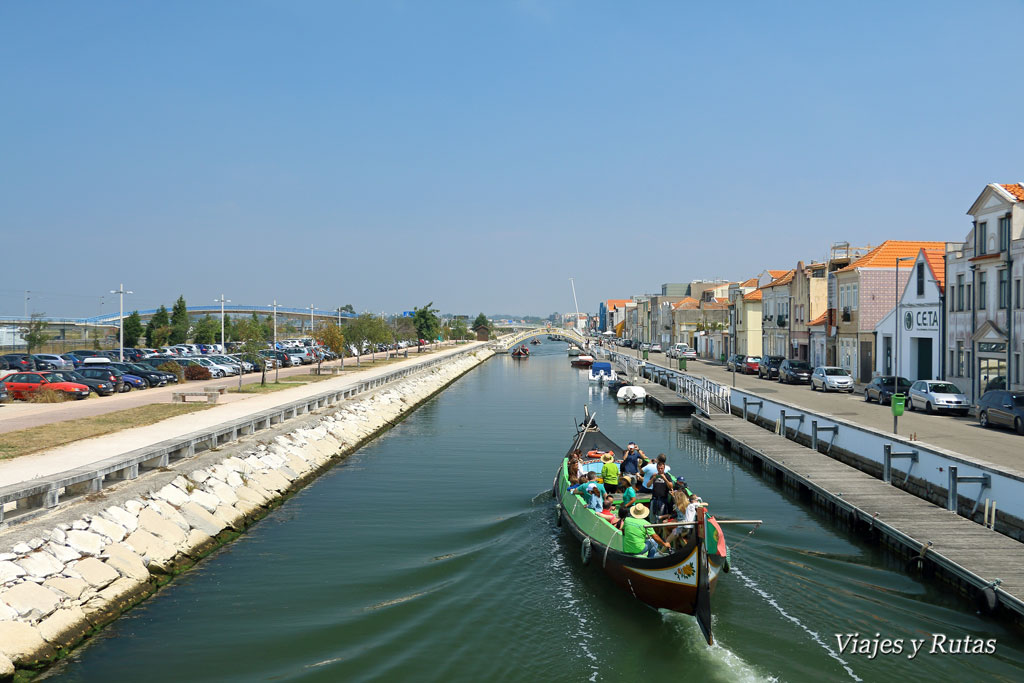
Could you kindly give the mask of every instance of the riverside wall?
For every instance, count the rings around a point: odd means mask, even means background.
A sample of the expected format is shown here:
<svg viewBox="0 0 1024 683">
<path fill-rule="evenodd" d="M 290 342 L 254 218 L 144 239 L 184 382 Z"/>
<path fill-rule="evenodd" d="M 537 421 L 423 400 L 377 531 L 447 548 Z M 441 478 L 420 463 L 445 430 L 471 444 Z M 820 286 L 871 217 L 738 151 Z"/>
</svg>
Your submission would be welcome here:
<svg viewBox="0 0 1024 683">
<path fill-rule="evenodd" d="M 494 354 L 483 348 L 381 388 L 374 392 L 288 421 L 273 429 L 104 491 L 0 535 L 0 680 L 10 680 L 19 670 L 27 674 L 42 669 L 224 543 L 229 542 L 300 487 L 403 418 L 422 403 Z"/>
</svg>

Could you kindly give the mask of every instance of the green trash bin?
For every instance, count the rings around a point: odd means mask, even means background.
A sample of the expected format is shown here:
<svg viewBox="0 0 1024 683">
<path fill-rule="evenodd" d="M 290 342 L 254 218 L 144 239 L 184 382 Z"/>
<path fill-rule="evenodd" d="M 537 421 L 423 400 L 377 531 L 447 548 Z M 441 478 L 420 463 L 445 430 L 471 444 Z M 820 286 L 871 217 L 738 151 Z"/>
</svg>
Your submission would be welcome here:
<svg viewBox="0 0 1024 683">
<path fill-rule="evenodd" d="M 891 408 L 892 414 L 896 417 L 902 416 L 904 412 L 905 408 L 906 395 L 897 393 L 891 397 Z"/>
<path fill-rule="evenodd" d="M 684 358 L 679 358 L 678 365 L 678 369 L 682 371 L 686 371 L 686 359 Z"/>
<path fill-rule="evenodd" d="M 645 361 L 649 359 L 649 352 L 648 350 L 644 350 L 643 353 L 643 358 Z"/>
</svg>

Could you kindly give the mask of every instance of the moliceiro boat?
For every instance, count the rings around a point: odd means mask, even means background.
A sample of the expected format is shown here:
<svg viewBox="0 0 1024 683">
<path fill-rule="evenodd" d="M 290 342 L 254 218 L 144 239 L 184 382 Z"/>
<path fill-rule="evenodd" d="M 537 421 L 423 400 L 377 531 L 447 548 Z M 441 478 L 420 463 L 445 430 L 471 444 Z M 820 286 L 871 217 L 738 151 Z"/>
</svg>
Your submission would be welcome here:
<svg viewBox="0 0 1024 683">
<path fill-rule="evenodd" d="M 526 358 L 530 355 L 529 349 L 525 345 L 521 345 L 514 349 L 510 354 L 512 357 L 517 359 Z"/>
<path fill-rule="evenodd" d="M 615 460 L 621 460 L 623 449 L 602 433 L 591 415 L 578 429 L 571 446 L 558 467 L 553 486 L 557 523 L 580 541 L 581 562 L 598 566 L 621 588 L 649 606 L 695 616 L 708 645 L 713 644 L 711 612 L 711 599 L 720 576 L 729 571 L 729 553 L 720 524 L 730 523 L 716 519 L 702 502 L 693 523 L 672 522 L 665 524 L 651 524 L 663 539 L 676 526 L 690 527 L 680 544 L 669 552 L 649 558 L 644 553 L 630 554 L 623 551 L 623 534 L 607 517 L 588 508 L 582 497 L 569 488 L 569 457 L 577 448 L 585 455 L 580 467 L 582 475 L 590 471 L 601 472 L 601 456 L 610 453 Z M 641 494 L 636 501 L 650 508 L 650 494 Z M 731 523 L 761 523 L 755 520 L 738 520 Z M 613 515 L 618 517 L 617 503 Z"/>
</svg>

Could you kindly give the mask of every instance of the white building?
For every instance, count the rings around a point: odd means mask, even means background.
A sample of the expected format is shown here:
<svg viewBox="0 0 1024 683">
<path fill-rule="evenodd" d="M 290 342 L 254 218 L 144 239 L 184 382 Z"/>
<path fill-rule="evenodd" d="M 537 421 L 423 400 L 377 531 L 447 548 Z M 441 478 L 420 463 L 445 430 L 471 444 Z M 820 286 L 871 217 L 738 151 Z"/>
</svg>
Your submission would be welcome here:
<svg viewBox="0 0 1024 683">
<path fill-rule="evenodd" d="M 946 379 L 959 385 L 974 402 L 988 389 L 1004 386 L 1013 389 L 1022 389 L 1022 327 L 1024 323 L 1024 309 L 1022 305 L 1022 280 L 1024 276 L 1024 184 L 991 184 L 984 188 L 967 213 L 974 218 L 972 228 L 964 242 L 948 245 L 946 252 Z"/>
<path fill-rule="evenodd" d="M 875 325 L 878 352 L 875 355 L 875 373 L 881 375 L 898 374 L 912 381 L 943 378 L 942 329 L 945 279 L 944 250 L 921 249 L 913 262 L 906 265 L 910 275 L 897 305 Z M 898 334 L 895 324 L 898 320 Z"/>
</svg>

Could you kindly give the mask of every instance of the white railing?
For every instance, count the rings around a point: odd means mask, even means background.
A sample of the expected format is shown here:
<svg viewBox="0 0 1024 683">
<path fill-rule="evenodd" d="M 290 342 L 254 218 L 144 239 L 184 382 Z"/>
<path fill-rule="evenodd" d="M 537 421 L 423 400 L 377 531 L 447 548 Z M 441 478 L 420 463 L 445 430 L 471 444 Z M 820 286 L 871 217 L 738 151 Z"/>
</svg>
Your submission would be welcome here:
<svg viewBox="0 0 1024 683">
<path fill-rule="evenodd" d="M 686 399 L 705 415 L 710 418 L 715 414 L 729 413 L 731 409 L 730 402 L 730 388 L 702 376 L 692 375 L 685 372 L 651 364 L 631 356 L 615 351 L 605 351 L 607 357 L 624 368 L 630 376 L 642 376 L 644 368 L 652 369 L 652 378 L 656 372 L 658 379 L 664 378 L 675 382 L 677 396 Z"/>
</svg>

